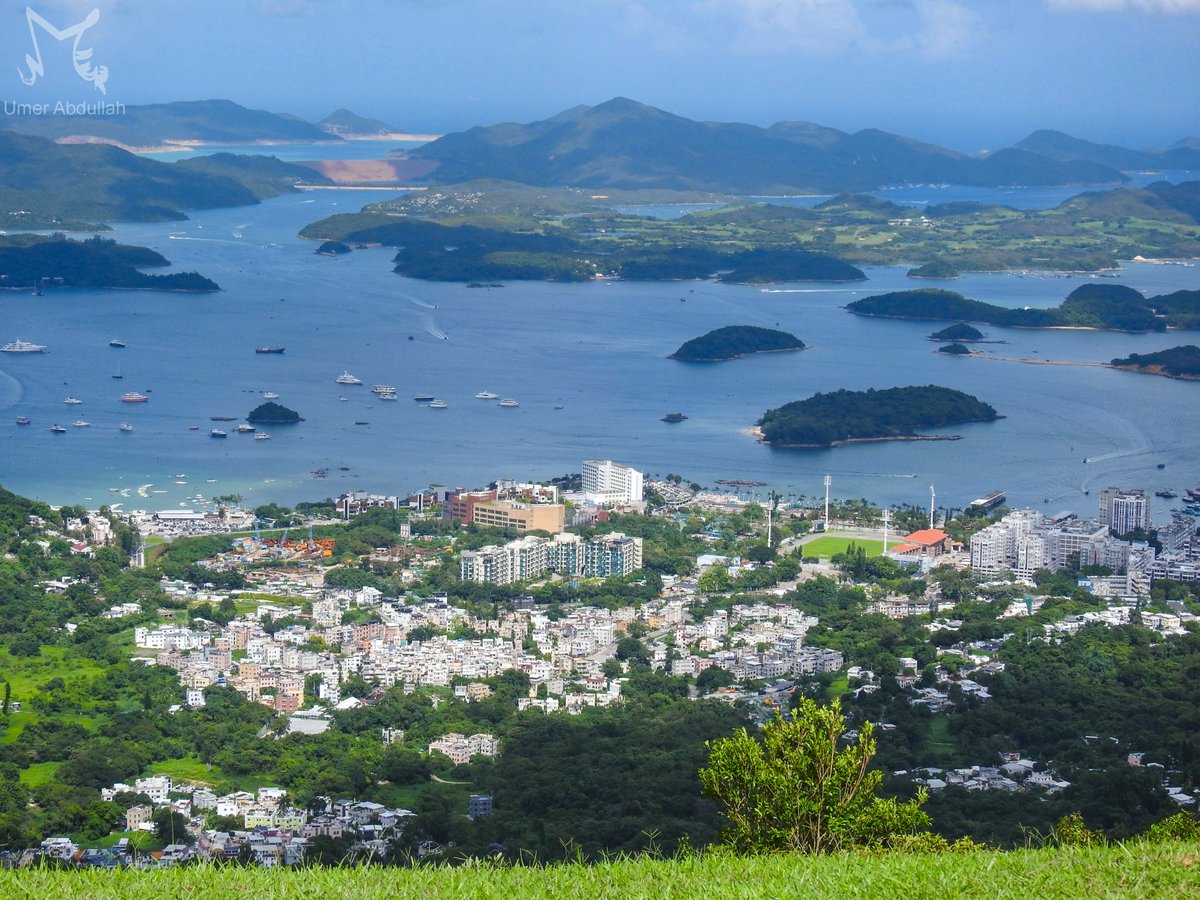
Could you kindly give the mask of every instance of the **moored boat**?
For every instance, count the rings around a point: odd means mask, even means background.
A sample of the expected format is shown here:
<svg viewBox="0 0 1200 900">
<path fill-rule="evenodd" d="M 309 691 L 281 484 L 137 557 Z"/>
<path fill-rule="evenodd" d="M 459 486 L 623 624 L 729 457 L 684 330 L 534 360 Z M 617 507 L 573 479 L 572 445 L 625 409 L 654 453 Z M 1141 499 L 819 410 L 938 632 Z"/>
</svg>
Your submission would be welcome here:
<svg viewBox="0 0 1200 900">
<path fill-rule="evenodd" d="M 448 406 L 446 402 L 442 400 L 438 399 L 434 399 L 428 404 L 428 408 L 433 409 L 444 409 Z"/>
<path fill-rule="evenodd" d="M 371 389 L 372 393 L 379 394 L 395 394 L 397 389 L 393 386 L 384 384 L 376 384 Z"/>
<path fill-rule="evenodd" d="M 475 396 L 476 399 L 489 400 L 496 399 L 500 396 L 490 391 L 480 391 Z"/>
<path fill-rule="evenodd" d="M 280 354 L 284 352 L 286 348 L 284 346 L 274 345 L 269 345 L 256 348 L 255 352 L 259 354 Z"/>
<path fill-rule="evenodd" d="M 44 345 L 39 345 L 35 343 L 24 341 L 18 339 L 7 344 L 0 348 L 0 352 L 13 353 L 42 353 L 48 348 Z"/>
<path fill-rule="evenodd" d="M 119 426 L 119 430 L 123 432 L 132 432 L 134 428 L 133 424 L 128 422 L 122 422 Z"/>
<path fill-rule="evenodd" d="M 72 396 L 68 396 L 64 401 L 65 404 L 70 405 L 77 405 L 82 404 L 82 401 Z"/>
<path fill-rule="evenodd" d="M 435 400 L 434 395 L 421 393 L 421 394 L 414 395 L 413 399 L 418 402 L 429 402 Z"/>
<path fill-rule="evenodd" d="M 210 431 L 210 438 L 226 438 L 228 433 L 223 430 L 214 428 Z"/>
<path fill-rule="evenodd" d="M 264 432 L 259 432 L 255 434 L 255 440 L 260 441 L 270 440 L 270 435 Z"/>
<path fill-rule="evenodd" d="M 64 433 L 68 430 L 65 427 L 58 424 L 53 424 L 48 430 L 54 433 Z"/>
<path fill-rule="evenodd" d="M 351 374 L 348 371 L 344 371 L 344 373 L 336 378 L 335 377 L 335 382 L 339 384 L 362 385 L 363 383 L 361 379 Z"/>
<path fill-rule="evenodd" d="M 23 416 L 18 416 L 15 421 L 17 425 L 27 425 L 31 424 L 31 420 L 27 417 Z"/>
<path fill-rule="evenodd" d="M 124 348 L 128 345 L 122 340 L 118 339 L 114 339 L 109 341 L 109 346 L 115 348 Z"/>
<path fill-rule="evenodd" d="M 148 402 L 149 398 L 146 396 L 137 392 L 127 392 L 120 397 L 121 402 L 132 403 L 139 403 Z"/>
<path fill-rule="evenodd" d="M 503 398 L 498 404 L 500 407 L 511 408 L 519 406 L 519 403 L 515 399 L 507 398 Z"/>
<path fill-rule="evenodd" d="M 250 433 L 256 433 L 256 427 L 247 423 L 241 423 L 236 427 L 236 431 L 241 434 Z"/>
</svg>

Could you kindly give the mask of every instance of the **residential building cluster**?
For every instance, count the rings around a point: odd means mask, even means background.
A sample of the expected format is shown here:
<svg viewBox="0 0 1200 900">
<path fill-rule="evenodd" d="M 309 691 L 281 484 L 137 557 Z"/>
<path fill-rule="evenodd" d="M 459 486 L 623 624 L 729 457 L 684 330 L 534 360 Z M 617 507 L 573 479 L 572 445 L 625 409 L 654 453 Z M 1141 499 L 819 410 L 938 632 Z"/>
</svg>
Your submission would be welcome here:
<svg viewBox="0 0 1200 900">
<path fill-rule="evenodd" d="M 531 536 L 512 541 L 502 546 L 489 545 L 474 551 L 464 551 L 460 556 L 460 576 L 463 580 L 500 585 L 538 578 L 552 572 L 569 577 L 601 578 L 627 575 L 642 568 L 643 539 L 615 532 L 585 539 L 575 534 L 557 534 L 550 538 Z"/>
</svg>

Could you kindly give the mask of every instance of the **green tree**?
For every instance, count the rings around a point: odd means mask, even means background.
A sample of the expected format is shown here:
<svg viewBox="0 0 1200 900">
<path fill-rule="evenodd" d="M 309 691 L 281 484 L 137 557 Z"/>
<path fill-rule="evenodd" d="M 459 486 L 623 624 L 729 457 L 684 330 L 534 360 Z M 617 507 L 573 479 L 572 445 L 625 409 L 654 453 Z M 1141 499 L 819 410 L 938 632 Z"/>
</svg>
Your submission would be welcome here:
<svg viewBox="0 0 1200 900">
<path fill-rule="evenodd" d="M 876 749 L 871 723 L 865 723 L 854 741 L 839 751 L 839 743 L 846 729 L 838 700 L 825 708 L 805 697 L 791 720 L 778 716 L 764 725 L 760 742 L 741 729 L 732 736 L 710 743 L 709 765 L 699 771 L 703 794 L 721 805 L 729 824 L 723 835 L 726 842 L 742 853 L 782 852 L 825 853 L 856 847 L 885 845 L 895 836 L 913 833 L 928 826 L 929 818 L 920 808 L 926 795 L 902 803 L 876 796 L 884 774 L 867 769 Z"/>
</svg>

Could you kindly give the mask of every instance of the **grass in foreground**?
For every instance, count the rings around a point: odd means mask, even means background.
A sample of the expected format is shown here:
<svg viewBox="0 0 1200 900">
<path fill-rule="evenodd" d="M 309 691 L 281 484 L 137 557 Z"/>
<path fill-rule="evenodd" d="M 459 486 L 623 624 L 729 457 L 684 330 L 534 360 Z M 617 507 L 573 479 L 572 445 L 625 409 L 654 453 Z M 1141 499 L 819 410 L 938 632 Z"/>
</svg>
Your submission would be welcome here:
<svg viewBox="0 0 1200 900">
<path fill-rule="evenodd" d="M 589 866 L 569 864 L 543 868 L 493 868 L 484 864 L 461 868 L 276 870 L 200 867 L 152 872 L 57 872 L 46 870 L 0 871 L 0 895 L 14 898 L 51 897 L 124 898 L 202 897 L 208 899 L 254 897 L 473 898 L 482 897 L 555 898 L 761 898 L 778 897 L 977 898 L 993 900 L 1008 898 L 1182 898 L 1200 894 L 1200 845 L 1169 843 L 961 854 L 803 857 L 789 856 L 749 858 L 709 856 L 673 861 L 639 859 Z"/>
<path fill-rule="evenodd" d="M 864 548 L 868 557 L 878 557 L 882 555 L 883 547 L 882 538 L 868 540 L 834 536 L 823 536 L 805 544 L 802 549 L 802 556 L 829 560 L 836 555 L 846 552 L 851 545 Z M 895 546 L 901 541 L 889 539 L 888 544 L 889 548 Z"/>
</svg>

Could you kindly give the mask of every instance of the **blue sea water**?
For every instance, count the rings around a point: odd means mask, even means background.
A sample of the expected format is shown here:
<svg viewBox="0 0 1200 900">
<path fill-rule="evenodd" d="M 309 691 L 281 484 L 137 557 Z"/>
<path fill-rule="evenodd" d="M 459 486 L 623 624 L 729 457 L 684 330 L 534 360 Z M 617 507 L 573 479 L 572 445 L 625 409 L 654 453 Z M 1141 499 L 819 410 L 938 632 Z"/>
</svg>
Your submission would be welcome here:
<svg viewBox="0 0 1200 900">
<path fill-rule="evenodd" d="M 239 492 L 251 502 L 315 500 L 351 489 L 403 493 L 432 484 L 471 487 L 499 478 L 542 478 L 579 470 L 583 458 L 612 458 L 654 474 L 678 473 L 705 484 L 731 478 L 758 480 L 785 494 L 817 496 L 823 475 L 832 473 L 835 496 L 924 505 L 932 482 L 940 505 L 960 507 L 988 490 L 1005 489 L 1012 502 L 1092 512 L 1098 490 L 1109 484 L 1180 489 L 1200 481 L 1200 429 L 1194 420 L 1200 385 L 1100 368 L 1029 365 L 942 357 L 926 338 L 939 324 L 861 319 L 841 308 L 857 297 L 916 286 L 900 268 L 871 267 L 867 283 L 756 287 L 693 283 L 510 284 L 497 290 L 414 281 L 392 274 L 388 249 L 362 250 L 341 258 L 320 257 L 295 232 L 310 221 L 393 195 L 382 191 L 317 191 L 280 197 L 256 207 L 200 212 L 184 223 L 120 224 L 116 238 L 160 250 L 178 270 L 198 270 L 223 286 L 218 295 L 72 290 L 0 294 L 0 344 L 18 338 L 49 345 L 47 354 L 0 355 L 0 485 L 53 502 L 122 503 L 126 509 L 199 505 L 194 497 Z M 959 441 L 862 444 L 823 451 L 770 449 L 746 433 L 765 409 L 820 391 L 929 383 L 962 389 L 992 404 L 1006 419 L 956 428 Z M 1191 335 L 1140 335 L 986 328 L 999 355 L 1094 362 L 1188 343 Z M 798 335 L 811 349 L 703 366 L 666 359 L 683 341 L 729 323 L 778 327 Z M 1054 306 L 1089 277 L 967 275 L 950 286 L 971 297 L 1008 306 Z M 306 418 L 300 425 L 269 428 L 269 442 L 231 433 L 224 441 L 208 437 L 212 415 L 244 417 L 268 390 Z M 1127 264 L 1112 280 L 1152 294 L 1200 287 L 1200 267 Z M 375 382 L 396 385 L 401 400 L 381 403 L 369 390 Z M 473 398 L 484 389 L 519 401 L 517 409 Z M 420 392 L 444 399 L 449 408 L 436 411 L 409 399 Z M 118 397 L 133 389 L 151 396 L 147 404 L 122 404 Z M 346 369 L 364 380 L 361 388 L 333 382 Z M 283 344 L 284 354 L 255 354 L 255 346 Z M 688 421 L 665 425 L 660 417 L 678 410 Z M 68 394 L 84 400 L 80 407 L 62 404 Z M 64 435 L 46 430 L 54 422 L 69 427 Z M 14 426 L 17 414 L 32 418 L 31 426 Z"/>
</svg>

